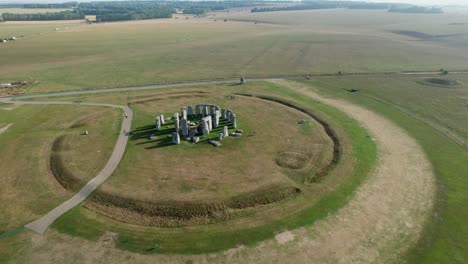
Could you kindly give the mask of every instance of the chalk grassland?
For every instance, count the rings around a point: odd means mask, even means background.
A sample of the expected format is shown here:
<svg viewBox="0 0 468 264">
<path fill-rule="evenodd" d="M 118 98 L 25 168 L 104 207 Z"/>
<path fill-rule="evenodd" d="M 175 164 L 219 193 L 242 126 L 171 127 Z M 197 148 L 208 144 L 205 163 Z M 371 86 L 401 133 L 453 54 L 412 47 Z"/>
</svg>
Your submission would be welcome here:
<svg viewBox="0 0 468 264">
<path fill-rule="evenodd" d="M 67 137 L 66 148 L 62 149 L 65 161 L 68 162 L 69 155 L 74 155 L 74 160 L 69 165 L 76 173 L 86 179 L 94 176 L 107 161 L 116 139 L 115 133 L 118 129 L 118 111 L 94 107 L 58 106 L 28 106 L 24 105 L 8 111 L 0 108 L 0 123 L 9 123 L 13 124 L 9 129 L 0 135 L 0 149 L 2 174 L 2 183 L 0 187 L 0 209 L 2 213 L 0 217 L 0 233 L 23 225 L 41 216 L 62 202 L 72 194 L 62 188 L 49 170 L 48 158 L 52 150 L 52 142 L 57 136 L 65 134 Z M 86 129 L 90 131 L 90 136 L 79 136 Z M 81 122 L 79 126 L 73 127 L 77 120 Z"/>
<path fill-rule="evenodd" d="M 338 79 L 326 78 L 310 81 L 302 81 L 324 94 L 341 97 L 364 106 L 385 116 L 402 127 L 421 144 L 433 166 L 437 179 L 437 193 L 434 211 L 427 223 L 422 237 L 418 244 L 408 252 L 406 259 L 408 263 L 465 263 L 468 259 L 466 248 L 466 239 L 468 232 L 466 221 L 466 203 L 468 179 L 465 175 L 468 170 L 468 152 L 441 133 L 435 130 L 430 124 L 414 117 L 423 116 L 435 122 L 439 121 L 438 117 L 442 116 L 440 124 L 445 125 L 451 130 L 460 131 L 466 141 L 466 87 L 453 89 L 437 88 L 431 86 L 423 87 L 414 84 L 415 78 L 388 78 L 384 82 L 366 78 L 345 78 Z M 363 92 L 349 93 L 344 89 L 360 88 Z M 463 77 L 450 75 L 451 78 L 467 81 Z M 407 100 L 407 96 L 413 100 Z M 411 115 L 405 112 L 410 111 Z M 460 104 L 461 99 L 464 103 Z"/>
<path fill-rule="evenodd" d="M 339 71 L 391 71 L 451 68 L 466 68 L 467 55 L 465 41 L 466 27 L 448 25 L 452 22 L 466 23 L 467 17 L 460 15 L 453 15 L 445 21 L 445 16 L 417 16 L 415 25 L 408 23 L 413 15 L 390 14 L 371 11 L 329 10 L 299 12 L 275 12 L 275 24 L 216 20 L 212 17 L 193 19 L 170 19 L 86 25 L 1 46 L 3 59 L 9 63 L 0 65 L 1 82 L 19 79 L 39 82 L 29 88 L 29 92 L 137 85 L 188 80 L 248 76 L 262 76 L 316 73 L 335 73 Z M 392 30 L 422 31 L 427 34 L 451 36 L 422 40 L 390 32 Z M 306 18 L 302 24 L 297 24 L 296 15 Z M 421 28 L 429 23 L 433 29 Z"/>
</svg>

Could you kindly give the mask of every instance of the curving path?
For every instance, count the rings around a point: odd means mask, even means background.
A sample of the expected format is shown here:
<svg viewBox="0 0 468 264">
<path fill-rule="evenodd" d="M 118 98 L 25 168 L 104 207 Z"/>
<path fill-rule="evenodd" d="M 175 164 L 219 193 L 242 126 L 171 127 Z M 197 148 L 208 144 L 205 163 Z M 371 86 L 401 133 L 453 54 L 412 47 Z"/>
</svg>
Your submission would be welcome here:
<svg viewBox="0 0 468 264">
<path fill-rule="evenodd" d="M 123 110 L 125 117 L 123 119 L 119 137 L 109 160 L 100 173 L 86 184 L 81 190 L 69 199 L 42 217 L 26 225 L 25 227 L 42 235 L 54 221 L 62 215 L 83 201 L 101 184 L 110 176 L 117 167 L 123 156 L 128 140 L 129 133 L 133 116 L 133 112 L 129 107 L 109 104 L 87 103 L 61 102 L 37 102 L 17 101 L 13 101 L 12 98 L 1 98 L 0 102 L 5 103 L 23 104 L 44 105 L 70 105 L 97 106 L 119 108 Z"/>
</svg>

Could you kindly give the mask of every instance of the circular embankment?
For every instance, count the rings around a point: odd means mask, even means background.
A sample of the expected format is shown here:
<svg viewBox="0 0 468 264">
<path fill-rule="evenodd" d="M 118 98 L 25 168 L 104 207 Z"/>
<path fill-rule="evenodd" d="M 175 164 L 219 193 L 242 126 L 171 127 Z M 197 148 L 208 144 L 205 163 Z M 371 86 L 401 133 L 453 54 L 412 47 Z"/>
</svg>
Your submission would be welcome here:
<svg viewBox="0 0 468 264">
<path fill-rule="evenodd" d="M 418 239 L 424 222 L 432 207 L 432 200 L 434 196 L 434 177 L 431 166 L 417 142 L 404 131 L 388 120 L 368 110 L 345 101 L 322 97 L 299 84 L 280 82 L 281 85 L 289 85 L 305 95 L 341 109 L 357 120 L 368 129 L 378 145 L 379 151 L 379 160 L 376 168 L 358 190 L 348 204 L 341 209 L 337 213 L 319 221 L 315 225 L 281 233 L 274 238 L 251 247 L 241 246 L 217 253 L 194 255 L 185 255 L 170 254 L 150 255 L 134 254 L 94 242 L 83 243 L 79 238 L 70 241 L 69 253 L 78 254 L 83 251 L 87 253 L 81 255 L 83 262 L 92 263 L 97 258 L 112 262 L 119 262 L 130 259 L 134 263 L 162 262 L 181 263 L 253 263 L 289 263 L 293 262 L 324 263 L 379 263 L 397 261 L 400 255 Z M 50 257 L 63 253 L 62 244 L 49 244 Z M 53 232 L 53 236 L 66 240 L 66 235 Z M 44 243 L 39 243 L 36 247 L 42 247 Z M 41 255 L 44 261 L 49 257 Z"/>
<path fill-rule="evenodd" d="M 137 125 L 131 133 L 128 155 L 124 159 L 120 167 L 106 183 L 92 194 L 85 207 L 100 214 L 126 223 L 153 226 L 172 226 L 205 224 L 228 220 L 245 215 L 244 211 L 251 213 L 263 212 L 285 203 L 294 203 L 295 198 L 311 193 L 310 184 L 319 182 L 339 161 L 341 154 L 340 143 L 337 136 L 328 124 L 311 111 L 279 98 L 273 98 L 258 96 L 207 95 L 196 93 L 191 96 L 181 93 L 165 94 L 162 98 L 136 99 L 132 105 L 141 118 L 134 121 Z M 168 117 L 172 108 L 176 111 L 183 105 L 202 100 L 219 102 L 234 110 L 238 117 L 239 127 L 245 131 L 243 137 L 223 139 L 221 148 L 213 148 L 204 141 L 195 145 L 183 140 L 181 145 L 165 144 L 167 136 L 165 131 L 172 131 L 173 121 L 167 120 L 161 132 L 157 131 L 152 124 L 156 110 Z M 51 170 L 56 178 L 64 188 L 74 190 L 83 184 L 73 173 L 61 159 L 60 153 L 67 148 L 63 142 L 67 135 L 62 135 L 55 140 L 50 159 Z M 165 106 L 160 104 L 163 98 Z"/>
<path fill-rule="evenodd" d="M 428 78 L 422 78 L 416 81 L 418 83 L 422 85 L 436 87 L 443 88 L 452 89 L 456 88 L 460 86 L 460 82 L 457 80 L 449 78 L 441 77 L 432 77 Z"/>
</svg>

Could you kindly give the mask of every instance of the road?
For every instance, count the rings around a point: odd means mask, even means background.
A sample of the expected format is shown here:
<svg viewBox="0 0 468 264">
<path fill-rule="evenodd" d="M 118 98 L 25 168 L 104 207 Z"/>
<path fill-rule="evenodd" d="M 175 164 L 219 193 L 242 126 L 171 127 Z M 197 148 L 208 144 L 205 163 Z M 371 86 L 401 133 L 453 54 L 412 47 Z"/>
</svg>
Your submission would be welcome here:
<svg viewBox="0 0 468 264">
<path fill-rule="evenodd" d="M 44 234 L 48 228 L 55 220 L 68 211 L 82 202 L 100 185 L 110 176 L 117 167 L 121 160 L 125 151 L 128 140 L 131 124 L 133 117 L 133 111 L 129 108 L 130 107 L 110 104 L 88 103 L 64 102 L 39 102 L 17 101 L 11 100 L 11 98 L 1 98 L 0 102 L 5 103 L 23 104 L 42 105 L 66 105 L 89 106 L 109 107 L 122 109 L 126 118 L 123 119 L 119 137 L 108 162 L 99 174 L 87 183 L 84 187 L 68 200 L 64 202 L 54 209 L 42 217 L 24 226 L 40 234 Z"/>
</svg>

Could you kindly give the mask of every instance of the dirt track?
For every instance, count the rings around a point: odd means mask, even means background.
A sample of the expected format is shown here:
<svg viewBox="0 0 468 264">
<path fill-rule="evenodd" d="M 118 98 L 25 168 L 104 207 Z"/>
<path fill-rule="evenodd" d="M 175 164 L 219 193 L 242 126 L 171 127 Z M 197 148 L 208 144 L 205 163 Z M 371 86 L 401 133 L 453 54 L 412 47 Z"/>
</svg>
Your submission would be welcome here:
<svg viewBox="0 0 468 264">
<path fill-rule="evenodd" d="M 288 86 L 306 95 L 338 108 L 357 120 L 367 129 L 378 144 L 379 161 L 376 168 L 358 190 L 347 205 L 335 214 L 318 222 L 313 226 L 291 231 L 253 247 L 240 247 L 214 254 L 190 256 L 170 255 L 140 255 L 118 250 L 102 244 L 60 234 L 52 230 L 46 236 L 32 235 L 33 252 L 29 258 L 29 262 L 42 263 L 66 261 L 70 255 L 79 256 L 80 263 L 94 263 L 98 260 L 104 263 L 126 262 L 139 263 L 186 263 L 189 259 L 195 263 L 368 263 L 398 262 L 400 254 L 417 241 L 425 221 L 432 208 L 435 191 L 435 183 L 431 165 L 425 156 L 420 146 L 400 128 L 391 122 L 370 111 L 346 101 L 323 97 L 293 82 L 287 82 Z M 66 245 L 55 241 L 67 240 Z M 275 80 L 284 85 L 287 81 Z"/>
</svg>

